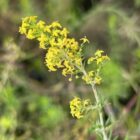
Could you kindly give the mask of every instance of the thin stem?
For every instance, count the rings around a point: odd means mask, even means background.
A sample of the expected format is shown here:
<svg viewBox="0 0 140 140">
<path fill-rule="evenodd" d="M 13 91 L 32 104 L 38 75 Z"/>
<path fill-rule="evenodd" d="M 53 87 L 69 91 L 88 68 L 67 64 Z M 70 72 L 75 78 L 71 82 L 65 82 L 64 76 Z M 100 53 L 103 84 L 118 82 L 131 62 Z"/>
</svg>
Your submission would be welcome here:
<svg viewBox="0 0 140 140">
<path fill-rule="evenodd" d="M 108 140 L 107 135 L 105 131 L 104 122 L 103 116 L 102 109 L 100 102 L 100 100 L 96 89 L 94 84 L 91 84 L 92 90 L 94 94 L 94 95 L 97 105 L 99 105 L 99 110 L 98 108 L 100 122 L 102 129 L 101 127 L 102 132 L 101 130 L 103 136 L 103 140 Z M 80 68 L 79 69 L 84 73 L 82 74 L 87 75 L 87 73 L 84 68 L 84 67 Z"/>
<path fill-rule="evenodd" d="M 101 124 L 102 130 L 103 140 L 108 140 L 107 137 L 105 130 L 104 123 L 103 115 L 101 106 L 99 106 L 98 113 L 99 111 L 100 124 Z M 91 87 L 92 85 L 92 88 L 95 98 L 97 105 L 100 105 L 100 100 L 98 96 L 97 91 L 94 85 L 92 83 Z"/>
</svg>

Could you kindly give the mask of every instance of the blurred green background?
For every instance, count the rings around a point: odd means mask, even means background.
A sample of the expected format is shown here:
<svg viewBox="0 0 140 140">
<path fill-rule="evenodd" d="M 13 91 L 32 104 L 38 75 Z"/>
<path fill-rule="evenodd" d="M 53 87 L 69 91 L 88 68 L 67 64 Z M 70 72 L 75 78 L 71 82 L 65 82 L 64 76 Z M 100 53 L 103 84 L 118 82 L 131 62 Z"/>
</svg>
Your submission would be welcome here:
<svg viewBox="0 0 140 140">
<path fill-rule="evenodd" d="M 103 82 L 98 88 L 99 93 L 107 103 L 106 103 L 104 112 L 105 114 L 105 120 L 108 120 L 108 116 L 111 116 L 111 120 L 113 124 L 112 129 L 113 137 L 119 140 L 140 140 L 140 0 L 0 0 L 0 140 L 84 140 L 93 140 L 98 139 L 94 133 L 94 122 L 97 118 L 95 113 L 93 113 L 91 120 L 76 120 L 70 115 L 69 102 L 74 96 L 78 96 L 82 98 L 93 98 L 91 89 L 83 82 L 79 80 L 73 80 L 72 82 L 68 82 L 67 78 L 63 77 L 59 71 L 55 73 L 46 71 L 47 69 L 44 64 L 44 59 L 45 53 L 38 48 L 38 42 L 26 39 L 25 36 L 19 34 L 18 29 L 21 23 L 21 18 L 33 15 L 37 15 L 40 19 L 50 23 L 53 21 L 58 21 L 70 30 L 72 36 L 79 40 L 81 37 L 86 36 L 90 39 L 90 44 L 85 49 L 85 59 L 93 54 L 95 49 L 102 49 L 110 56 L 111 61 L 105 65 L 102 72 Z"/>
</svg>

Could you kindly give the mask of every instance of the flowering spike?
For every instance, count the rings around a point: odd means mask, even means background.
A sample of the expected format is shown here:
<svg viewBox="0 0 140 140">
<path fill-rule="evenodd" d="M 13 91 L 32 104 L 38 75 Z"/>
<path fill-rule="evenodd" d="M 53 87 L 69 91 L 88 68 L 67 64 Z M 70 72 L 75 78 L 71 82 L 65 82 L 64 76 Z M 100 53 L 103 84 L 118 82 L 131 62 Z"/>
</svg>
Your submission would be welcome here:
<svg viewBox="0 0 140 140">
<path fill-rule="evenodd" d="M 87 62 L 89 64 L 94 64 L 94 61 L 97 66 L 97 67 L 94 71 L 90 70 L 85 73 L 85 71 L 83 74 L 83 67 L 82 45 L 85 43 L 89 43 L 89 41 L 86 36 L 80 39 L 83 42 L 80 44 L 73 38 L 68 37 L 69 31 L 65 28 L 63 28 L 61 24 L 57 21 L 53 22 L 49 25 L 45 25 L 47 24 L 43 21 L 41 20 L 38 21 L 36 16 L 29 16 L 31 17 L 26 17 L 22 19 L 22 24 L 20 28 L 19 27 L 19 31 L 21 34 L 25 34 L 28 39 L 35 39 L 39 41 L 39 47 L 43 49 L 46 49 L 47 51 L 45 59 L 45 63 L 49 70 L 50 71 L 56 71 L 59 69 L 63 70 L 62 71 L 62 75 L 66 76 L 69 75 L 75 75 L 75 79 L 79 78 L 79 73 L 82 73 L 82 79 L 88 84 L 100 84 L 101 79 L 99 77 L 97 78 L 99 71 L 97 73 L 97 71 L 100 66 L 105 60 L 109 60 L 108 56 L 103 55 L 104 51 L 100 50 L 97 50 L 94 55 L 95 56 L 90 57 Z M 73 79 L 69 78 L 69 82 Z"/>
</svg>

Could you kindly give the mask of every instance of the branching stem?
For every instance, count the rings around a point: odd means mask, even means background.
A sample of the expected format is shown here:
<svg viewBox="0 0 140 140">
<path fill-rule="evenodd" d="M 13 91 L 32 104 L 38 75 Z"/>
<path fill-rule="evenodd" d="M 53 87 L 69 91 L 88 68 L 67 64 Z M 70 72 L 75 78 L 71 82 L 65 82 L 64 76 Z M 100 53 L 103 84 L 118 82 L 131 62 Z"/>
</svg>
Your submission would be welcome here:
<svg viewBox="0 0 140 140">
<path fill-rule="evenodd" d="M 94 84 L 91 84 L 92 90 L 93 91 L 96 102 L 96 103 L 99 107 L 98 111 L 99 115 L 99 118 L 101 127 L 101 131 L 103 136 L 103 140 L 108 140 L 107 135 L 105 131 L 104 122 L 103 116 L 101 102 L 100 104 L 100 99 L 97 92 L 96 88 Z M 79 69 L 83 72 L 84 75 L 87 75 L 87 73 L 85 69 L 84 68 L 83 66 L 82 68 Z"/>
</svg>

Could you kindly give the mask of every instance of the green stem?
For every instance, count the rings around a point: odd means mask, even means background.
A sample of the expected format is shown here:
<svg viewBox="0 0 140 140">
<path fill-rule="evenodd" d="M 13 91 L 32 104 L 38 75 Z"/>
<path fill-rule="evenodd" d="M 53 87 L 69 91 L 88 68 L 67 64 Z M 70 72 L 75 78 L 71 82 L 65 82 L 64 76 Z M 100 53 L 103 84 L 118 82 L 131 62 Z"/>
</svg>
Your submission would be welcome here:
<svg viewBox="0 0 140 140">
<path fill-rule="evenodd" d="M 105 131 L 104 122 L 102 110 L 102 107 L 100 103 L 100 99 L 98 95 L 97 91 L 94 84 L 91 84 L 92 90 L 94 94 L 94 95 L 97 105 L 99 105 L 99 110 L 98 108 L 100 122 L 101 126 L 101 131 L 103 136 L 103 140 L 108 140 L 107 135 Z M 87 75 L 87 73 L 84 68 L 83 66 L 82 68 L 79 69 L 83 72 L 84 75 Z"/>
<path fill-rule="evenodd" d="M 108 140 L 107 135 L 105 131 L 104 122 L 102 110 L 101 106 L 98 106 L 101 108 L 98 109 L 100 122 L 101 126 L 102 133 L 103 137 L 103 140 Z M 98 96 L 97 91 L 94 85 L 92 83 L 91 87 L 92 85 L 92 90 L 94 94 L 97 105 L 100 105 L 100 100 Z"/>
</svg>

